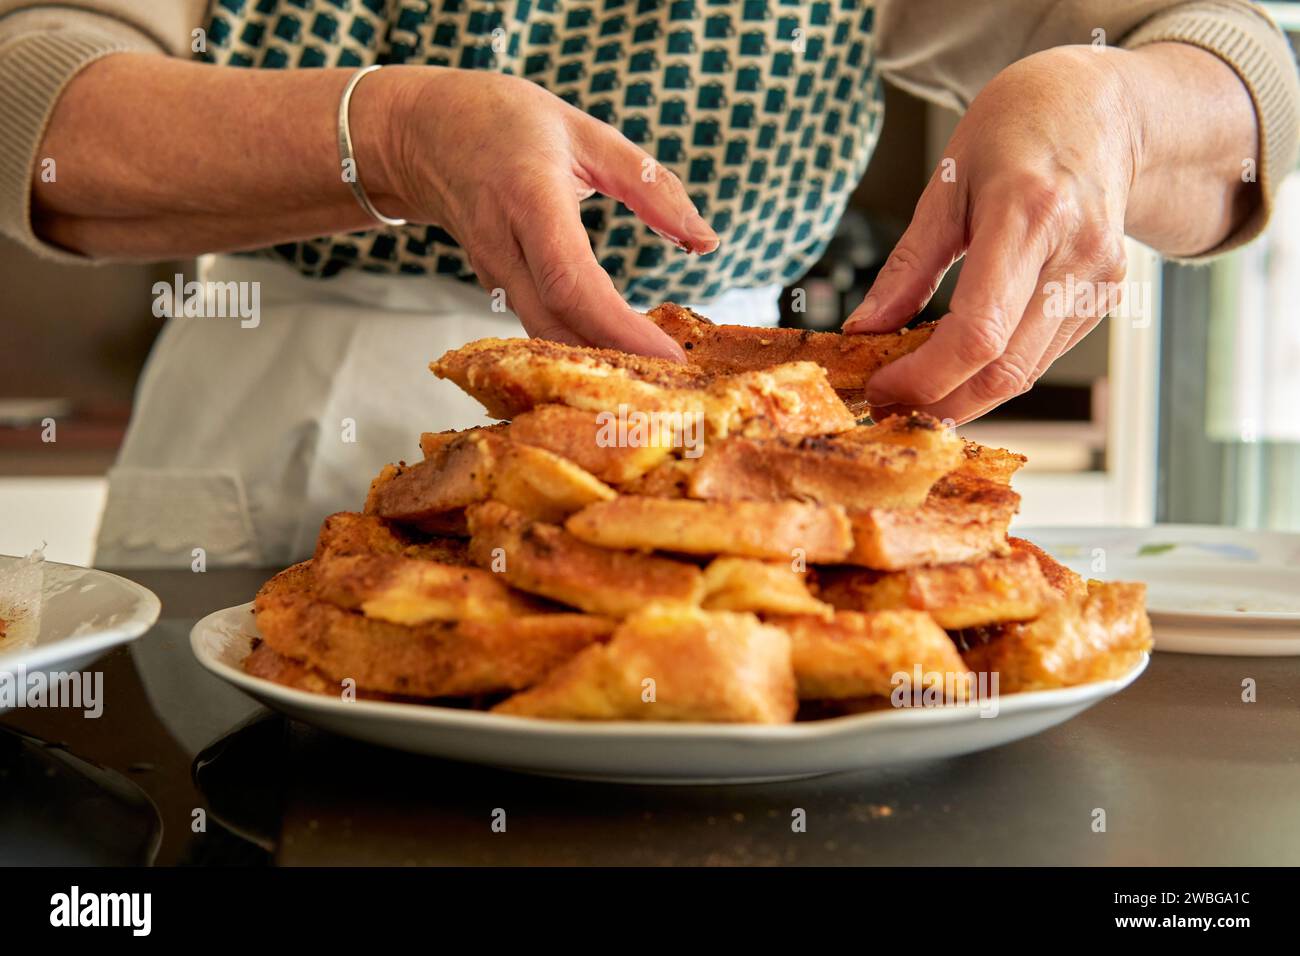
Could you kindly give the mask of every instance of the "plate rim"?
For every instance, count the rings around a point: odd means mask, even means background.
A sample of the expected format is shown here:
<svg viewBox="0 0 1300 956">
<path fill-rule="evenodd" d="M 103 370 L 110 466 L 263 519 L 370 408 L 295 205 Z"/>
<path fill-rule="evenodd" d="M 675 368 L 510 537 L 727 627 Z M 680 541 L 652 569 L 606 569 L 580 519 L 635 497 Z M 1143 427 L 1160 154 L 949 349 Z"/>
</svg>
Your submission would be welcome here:
<svg viewBox="0 0 1300 956">
<path fill-rule="evenodd" d="M 787 724 L 763 724 L 651 721 L 591 721 L 543 719 L 403 702 L 358 700 L 345 703 L 331 697 L 289 687 L 245 673 L 209 653 L 202 641 L 216 620 L 252 610 L 252 602 L 213 611 L 196 622 L 190 633 L 190 649 L 201 665 L 211 673 L 255 697 L 267 696 L 314 711 L 338 714 L 338 707 L 376 719 L 406 718 L 403 723 L 432 725 L 447 729 L 523 732 L 545 737 L 647 738 L 740 743 L 783 743 L 847 735 L 866 730 L 968 723 L 982 719 L 978 704 L 893 709 Z M 1141 659 L 1121 677 L 1065 687 L 998 696 L 998 717 L 1008 711 L 1015 714 L 1094 703 L 1119 693 L 1138 679 L 1150 663 L 1150 652 L 1143 652 Z"/>
<path fill-rule="evenodd" d="M 1219 525 L 1169 523 L 1165 524 L 1085 526 L 1057 525 L 1039 525 L 1012 529 L 1015 536 L 1027 538 L 1050 553 L 1051 548 L 1039 542 L 1052 536 L 1077 533 L 1121 534 L 1167 530 L 1184 533 L 1202 534 L 1208 531 L 1224 535 L 1260 536 L 1292 540 L 1300 549 L 1300 533 L 1270 529 L 1244 529 Z M 1249 629 L 1291 624 L 1300 625 L 1300 611 L 1192 611 L 1153 607 L 1148 603 L 1147 611 L 1153 622 L 1175 627 L 1213 625 Z M 1274 561 L 1224 561 L 1225 565 L 1238 571 L 1263 570 L 1295 578 L 1300 585 L 1300 565 L 1278 563 Z M 1158 566 L 1163 570 L 1201 571 L 1216 566 L 1208 562 L 1183 559 L 1165 559 Z M 1121 579 L 1110 576 L 1099 580 L 1137 579 L 1139 572 L 1134 566 L 1139 558 L 1126 556 L 1119 559 Z M 1297 634 L 1258 635 L 1261 639 L 1294 640 Z"/>
<path fill-rule="evenodd" d="M 83 634 L 61 637 L 47 643 L 38 644 L 11 651 L 0 650 L 0 671 L 11 673 L 18 669 L 30 670 L 47 668 L 62 661 L 100 653 L 116 646 L 133 641 L 149 631 L 158 621 L 161 611 L 161 600 L 152 590 L 124 576 L 97 568 L 45 560 L 46 565 L 92 576 L 101 581 L 110 581 L 134 594 L 141 610 L 131 621 L 109 628 Z M 0 559 L 23 560 L 22 556 L 0 555 Z"/>
</svg>

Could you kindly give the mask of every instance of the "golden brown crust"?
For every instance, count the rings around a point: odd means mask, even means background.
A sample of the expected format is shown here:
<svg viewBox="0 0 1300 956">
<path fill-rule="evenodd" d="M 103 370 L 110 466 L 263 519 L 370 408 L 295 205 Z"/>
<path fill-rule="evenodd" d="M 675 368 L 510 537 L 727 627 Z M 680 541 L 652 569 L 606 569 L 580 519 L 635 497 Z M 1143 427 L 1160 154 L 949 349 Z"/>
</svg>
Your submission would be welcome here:
<svg viewBox="0 0 1300 956">
<path fill-rule="evenodd" d="M 668 459 L 635 480 L 622 486 L 621 491 L 629 495 L 662 498 L 683 498 L 688 496 L 690 476 L 700 459 Z"/>
<path fill-rule="evenodd" d="M 651 606 L 622 622 L 607 645 L 588 649 L 554 672 L 546 681 L 499 704 L 493 711 L 522 716 L 579 720 L 631 720 L 784 723 L 793 720 L 797 704 L 790 662 L 790 641 L 781 630 L 762 624 L 753 615 Z"/>
<path fill-rule="evenodd" d="M 998 674 L 1000 693 L 1011 693 L 1074 685 L 1117 678 L 1128 672 L 1152 646 L 1150 623 L 1144 608 L 1145 586 L 1141 583 L 1088 581 L 1087 595 L 1053 602 L 1041 617 L 1026 623 L 1001 625 L 961 632 L 958 636 L 966 663 L 974 671 Z"/>
<path fill-rule="evenodd" d="M 960 465 L 954 469 L 956 473 L 971 477 L 993 481 L 1003 484 L 1010 484 L 1014 474 L 1028 462 L 1025 456 L 1004 449 L 981 445 L 969 440 L 963 440 L 963 459 Z"/>
<path fill-rule="evenodd" d="M 873 507 L 908 507 L 922 504 L 934 482 L 957 466 L 961 458 L 960 447 L 954 439 L 930 452 L 893 444 L 869 442 L 843 436 L 757 439 L 733 436 L 710 443 L 689 476 L 688 490 L 691 497 L 710 500 L 748 500 L 771 501 L 790 499 L 836 504 L 855 511 Z"/>
<path fill-rule="evenodd" d="M 493 417 L 513 418 L 543 404 L 556 403 L 596 413 L 617 411 L 622 406 L 640 412 L 668 412 L 703 417 L 711 434 L 719 436 L 743 429 L 748 422 L 759 421 L 778 430 L 803 434 L 823 434 L 852 429 L 855 420 L 828 383 L 824 370 L 808 361 L 718 378 L 692 366 L 608 351 L 527 339 L 485 339 L 448 353 L 430 366 L 437 376 L 451 379 L 483 403 Z"/>
<path fill-rule="evenodd" d="M 896 572 L 881 572 L 855 568 L 828 569 L 819 573 L 818 597 L 840 609 L 866 611 L 906 609 L 926 611 L 943 628 L 952 630 L 1010 621 L 1024 621 L 1037 617 L 1056 596 L 1031 553 L 1015 550 L 1010 555 L 990 557 L 969 563 L 918 567 Z"/>
<path fill-rule="evenodd" d="M 642 442 L 619 443 L 616 430 L 611 435 L 611 424 L 603 412 L 585 411 L 558 404 L 540 405 L 518 416 L 510 425 L 510 438 L 518 443 L 538 447 L 572 461 L 604 482 L 621 485 L 638 478 L 671 456 L 674 448 L 680 445 L 680 437 L 670 433 L 661 435 L 648 430 Z"/>
<path fill-rule="evenodd" d="M 728 555 L 780 561 L 801 557 L 808 562 L 836 562 L 847 556 L 853 544 L 852 532 L 843 508 L 795 501 L 760 502 L 746 501 L 717 502 L 625 496 L 592 505 L 571 516 L 564 527 L 576 538 L 602 548 L 673 551 L 701 555 Z"/>
<path fill-rule="evenodd" d="M 513 442 L 503 442 L 493 465 L 492 497 L 539 521 L 559 522 L 569 515 L 592 503 L 611 499 L 616 496 L 616 491 L 573 462 L 540 448 Z"/>
<path fill-rule="evenodd" d="M 431 457 L 412 465 L 386 465 L 372 482 L 364 511 L 393 521 L 416 522 L 459 510 L 488 496 L 491 490 L 490 455 L 488 442 L 476 431 L 443 444 Z"/>
<path fill-rule="evenodd" d="M 420 446 L 423 457 L 427 459 L 435 456 L 454 442 L 469 434 L 480 432 L 506 437 L 509 433 L 511 423 L 497 423 L 491 425 L 474 427 L 462 430 L 446 430 L 438 432 L 423 432 L 420 437 Z"/>
<path fill-rule="evenodd" d="M 317 561 L 326 556 L 361 555 L 395 555 L 459 566 L 468 566 L 467 544 L 460 538 L 422 534 L 374 515 L 355 512 L 339 512 L 324 518 L 318 537 L 314 557 Z"/>
<path fill-rule="evenodd" d="M 889 695 L 899 683 L 895 676 L 903 673 L 910 682 L 918 666 L 922 675 L 934 673 L 945 675 L 967 672 L 960 656 L 948 635 L 923 611 L 900 610 L 865 613 L 838 610 L 830 621 L 819 617 L 772 618 L 772 622 L 786 631 L 791 639 L 793 665 L 801 699 L 834 699 Z"/>
<path fill-rule="evenodd" d="M 393 521 L 421 523 L 460 512 L 469 505 L 494 497 L 539 520 L 557 521 L 593 502 L 615 497 L 615 491 L 571 461 L 540 448 L 515 442 L 480 428 L 441 445 L 433 456 L 411 466 L 386 469 L 375 481 L 365 511 Z"/>
<path fill-rule="evenodd" d="M 295 689 L 337 698 L 346 695 L 354 699 L 438 706 L 460 709 L 485 709 L 501 697 L 499 693 L 476 695 L 464 697 L 429 698 L 377 692 L 355 687 L 329 679 L 325 674 L 299 661 L 283 656 L 270 647 L 265 641 L 261 641 L 244 660 L 242 666 L 245 672 L 253 676 Z"/>
<path fill-rule="evenodd" d="M 555 402 L 595 411 L 617 407 L 619 394 L 631 403 L 638 397 L 655 398 L 667 391 L 702 389 L 712 377 L 700 369 L 663 359 L 643 357 L 613 350 L 572 346 L 541 339 L 509 339 L 485 338 L 448 352 L 429 366 L 436 376 L 450 380 L 484 404 L 491 417 L 508 420 L 540 404 Z M 662 406 L 642 404 L 646 408 Z"/>
<path fill-rule="evenodd" d="M 711 562 L 704 570 L 705 596 L 702 605 L 705 609 L 770 614 L 808 614 L 829 616 L 833 608 L 813 596 L 808 587 L 807 574 L 794 569 L 791 562 L 770 562 L 744 558 L 720 557 Z"/>
<path fill-rule="evenodd" d="M 487 620 L 554 611 L 552 605 L 513 590 L 498 576 L 474 567 L 458 567 L 419 559 L 388 555 L 339 555 L 317 560 L 314 577 L 317 596 L 346 609 L 359 611 L 367 617 L 399 624 L 416 625 L 434 621 Z"/>
<path fill-rule="evenodd" d="M 950 425 L 928 414 L 914 411 L 906 414 L 894 414 L 883 416 L 880 420 L 858 426 L 854 430 L 843 435 L 843 439 L 892 444 L 931 453 L 957 444 L 959 440 Z"/>
<path fill-rule="evenodd" d="M 279 572 L 263 583 L 255 596 L 254 611 L 259 603 L 288 594 L 310 593 L 313 586 L 313 577 L 312 560 L 297 563 Z"/>
<path fill-rule="evenodd" d="M 490 501 L 469 509 L 470 557 L 482 567 L 491 569 L 515 587 L 596 614 L 622 618 L 652 601 L 697 606 L 703 595 L 703 578 L 696 566 L 657 556 L 598 548 L 579 540 L 560 527 L 531 520 L 499 502 Z"/>
<path fill-rule="evenodd" d="M 278 653 L 320 671 L 331 682 L 354 681 L 356 687 L 374 692 L 420 697 L 463 696 L 501 692 L 529 686 L 589 644 L 607 638 L 614 625 L 606 619 L 578 614 L 525 615 L 506 621 L 441 622 L 411 627 L 373 620 L 318 599 L 312 592 L 310 568 L 300 565 L 273 578 L 254 601 L 257 626 L 266 644 Z"/>
<path fill-rule="evenodd" d="M 711 377 L 706 373 L 686 365 L 607 350 L 564 345 L 539 339 L 483 339 L 447 353 L 429 366 L 437 377 L 450 379 L 483 404 L 491 417 L 511 419 L 542 404 L 557 403 L 594 412 L 616 409 L 621 403 L 644 411 L 669 410 L 703 412 L 703 395 Z"/>
<path fill-rule="evenodd" d="M 342 682 L 332 681 L 324 674 L 300 661 L 280 655 L 263 640 L 250 653 L 243 661 L 243 670 L 250 675 L 298 690 L 329 696 L 340 697 L 345 693 L 352 692 L 356 699 L 426 704 L 435 702 L 431 699 L 380 693 L 345 686 Z"/>
<path fill-rule="evenodd" d="M 811 362 L 792 362 L 766 369 L 749 371 L 719 378 L 710 385 L 706 394 L 704 410 L 710 439 L 745 432 L 756 426 L 759 431 L 804 435 L 822 435 L 843 432 L 855 427 L 857 420 L 829 384 L 822 368 Z"/>
<path fill-rule="evenodd" d="M 319 694 L 340 696 L 343 689 L 339 684 L 331 681 L 322 673 L 298 661 L 281 655 L 263 641 L 257 645 L 243 661 L 243 670 L 250 675 L 296 689 Z"/>
<path fill-rule="evenodd" d="M 1035 559 L 1047 583 L 1055 592 L 1070 598 L 1081 598 L 1087 596 L 1087 582 L 1077 573 L 1056 561 L 1052 556 L 1033 543 L 1017 537 L 1009 537 L 1008 542 L 1013 552 L 1030 554 Z"/>
<path fill-rule="evenodd" d="M 684 349 L 690 364 L 712 374 L 727 374 L 767 368 L 788 362 L 811 361 L 824 368 L 832 387 L 857 397 L 873 374 L 885 365 L 916 349 L 929 338 L 933 330 L 932 324 L 885 334 L 845 335 L 839 333 L 777 328 L 759 328 L 735 325 L 716 325 L 694 312 L 673 303 L 665 303 L 648 312 L 648 317 Z"/>
<path fill-rule="evenodd" d="M 843 562 L 880 570 L 901 570 L 919 565 L 958 563 L 1007 552 L 1006 529 L 1019 507 L 1019 496 L 1006 485 L 959 475 L 947 475 L 934 485 L 922 507 L 894 509 L 876 508 L 850 513 L 855 546 Z"/>
<path fill-rule="evenodd" d="M 376 516 L 345 512 L 330 516 L 323 522 L 312 567 L 314 591 L 318 597 L 349 610 L 357 610 L 369 617 L 401 624 L 419 624 L 437 620 L 484 619 L 550 611 L 550 606 L 510 589 L 503 580 L 470 565 L 466 543 L 460 539 L 418 537 Z"/>
</svg>

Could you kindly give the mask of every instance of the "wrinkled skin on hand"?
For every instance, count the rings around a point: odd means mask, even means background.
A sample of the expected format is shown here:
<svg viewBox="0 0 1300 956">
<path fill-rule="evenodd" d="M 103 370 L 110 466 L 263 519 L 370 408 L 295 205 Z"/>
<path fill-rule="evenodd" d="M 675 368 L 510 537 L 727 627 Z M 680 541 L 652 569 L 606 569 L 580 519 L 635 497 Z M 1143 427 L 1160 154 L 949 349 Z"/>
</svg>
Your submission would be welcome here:
<svg viewBox="0 0 1300 956">
<path fill-rule="evenodd" d="M 680 180 L 612 127 L 588 115 L 533 83 L 511 76 L 455 70 L 409 72 L 396 112 L 402 118 L 396 165 L 403 205 L 417 221 L 436 223 L 451 233 L 466 251 L 480 283 L 488 290 L 505 289 L 507 302 L 530 335 L 575 344 L 607 347 L 683 360 L 681 349 L 651 322 L 627 305 L 595 258 L 579 215 L 579 200 L 597 192 L 619 199 L 666 240 L 700 254 L 714 251 L 719 239 L 694 208 Z"/>
<path fill-rule="evenodd" d="M 1073 276 L 1074 288 L 1115 289 L 1125 276 L 1124 238 L 1125 212 L 1135 167 L 1135 132 L 1130 109 L 1113 76 L 1087 48 L 1076 51 L 1055 50 L 1019 62 L 992 79 L 964 115 L 916 208 L 914 217 L 866 298 L 845 324 L 845 332 L 886 332 L 902 327 L 929 302 L 945 273 L 959 257 L 966 257 L 949 309 L 928 344 L 877 373 L 867 388 L 872 404 L 922 408 L 940 418 L 967 421 L 1031 387 L 1051 363 L 1085 336 L 1117 301 L 1072 310 L 1050 300 Z"/>
</svg>

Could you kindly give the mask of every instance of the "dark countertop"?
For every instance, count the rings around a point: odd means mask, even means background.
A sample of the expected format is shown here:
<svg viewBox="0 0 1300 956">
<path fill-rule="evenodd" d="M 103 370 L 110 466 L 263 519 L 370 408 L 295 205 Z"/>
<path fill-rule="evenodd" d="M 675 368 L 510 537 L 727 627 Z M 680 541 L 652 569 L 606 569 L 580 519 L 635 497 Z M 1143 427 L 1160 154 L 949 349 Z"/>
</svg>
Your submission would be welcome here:
<svg viewBox="0 0 1300 956">
<path fill-rule="evenodd" d="M 1061 726 L 1003 748 L 958 758 L 781 784 L 695 787 L 622 786 L 546 779 L 403 754 L 346 740 L 275 715 L 201 669 L 189 651 L 188 630 L 211 610 L 248 601 L 268 571 L 131 572 L 163 600 L 162 618 L 147 636 L 105 655 L 91 668 L 104 672 L 104 714 L 96 720 L 68 710 L 19 710 L 0 716 L 0 862 L 375 864 L 1230 864 L 1300 864 L 1300 658 L 1236 658 L 1157 654 L 1137 684 Z M 494 808 L 507 809 L 507 833 L 491 831 Z M 807 813 L 807 833 L 791 833 L 792 809 Z M 1243 679 L 1256 682 L 1257 703 L 1242 702 Z M 1093 832 L 1094 809 L 1106 809 L 1106 833 Z"/>
</svg>

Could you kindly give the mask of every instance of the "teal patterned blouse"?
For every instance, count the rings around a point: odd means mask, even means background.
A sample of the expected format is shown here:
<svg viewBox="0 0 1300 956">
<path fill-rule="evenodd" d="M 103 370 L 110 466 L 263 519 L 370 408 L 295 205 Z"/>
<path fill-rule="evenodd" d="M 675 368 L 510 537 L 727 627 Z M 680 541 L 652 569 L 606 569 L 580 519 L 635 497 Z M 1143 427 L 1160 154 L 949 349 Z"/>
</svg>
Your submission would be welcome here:
<svg viewBox="0 0 1300 956">
<path fill-rule="evenodd" d="M 424 64 L 494 71 L 525 77 L 623 132 L 681 178 L 695 204 L 723 241 L 715 254 L 690 256 L 653 234 L 621 202 L 599 195 L 582 202 L 582 216 L 598 259 L 630 302 L 642 307 L 667 299 L 704 302 L 731 288 L 793 283 L 819 258 L 870 158 L 883 116 L 881 81 L 873 58 L 873 0 L 355 0 L 213 0 L 205 59 L 221 65 L 262 68 L 358 67 L 371 64 Z M 350 266 L 385 273 L 436 273 L 472 280 L 467 258 L 450 235 L 435 226 L 409 225 L 284 244 L 267 251 L 309 276 L 328 277 Z"/>
</svg>

